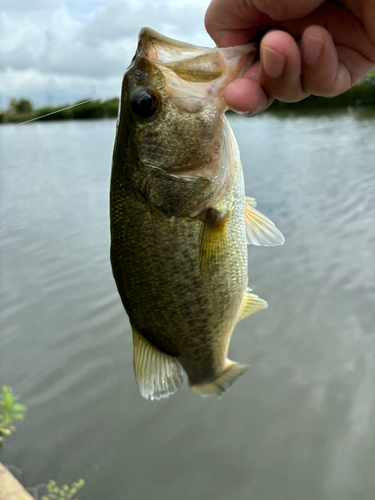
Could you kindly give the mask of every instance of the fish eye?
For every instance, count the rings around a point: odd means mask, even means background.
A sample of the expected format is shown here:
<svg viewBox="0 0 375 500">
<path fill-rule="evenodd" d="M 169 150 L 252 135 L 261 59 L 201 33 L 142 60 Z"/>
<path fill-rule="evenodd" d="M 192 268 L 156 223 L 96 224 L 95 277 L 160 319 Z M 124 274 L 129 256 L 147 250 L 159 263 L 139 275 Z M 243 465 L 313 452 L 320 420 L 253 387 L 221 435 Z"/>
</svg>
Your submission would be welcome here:
<svg viewBox="0 0 375 500">
<path fill-rule="evenodd" d="M 145 118 L 151 117 L 157 111 L 158 105 L 158 100 L 155 94 L 148 90 L 142 90 L 134 94 L 131 98 L 131 107 L 134 113 L 140 117 Z"/>
</svg>

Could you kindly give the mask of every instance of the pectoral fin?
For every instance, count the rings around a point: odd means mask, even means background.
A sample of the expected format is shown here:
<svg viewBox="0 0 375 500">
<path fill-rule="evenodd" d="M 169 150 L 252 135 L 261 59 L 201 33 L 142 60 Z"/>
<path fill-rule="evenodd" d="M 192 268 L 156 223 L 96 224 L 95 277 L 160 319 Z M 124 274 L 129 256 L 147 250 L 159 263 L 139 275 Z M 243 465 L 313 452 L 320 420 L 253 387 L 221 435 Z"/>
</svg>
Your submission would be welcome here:
<svg viewBox="0 0 375 500">
<path fill-rule="evenodd" d="M 268 303 L 256 295 L 251 293 L 249 288 L 246 292 L 245 296 L 240 315 L 237 321 L 239 321 L 248 316 L 260 310 L 268 307 Z"/>
<path fill-rule="evenodd" d="M 227 251 L 227 230 L 226 228 L 228 213 L 223 217 L 220 217 L 215 209 L 208 209 L 207 216 L 202 232 L 200 250 L 200 256 L 201 268 L 203 272 L 209 272 L 216 263 L 222 258 L 223 258 Z"/>
<path fill-rule="evenodd" d="M 142 396 L 147 399 L 159 399 L 167 397 L 177 391 L 183 381 L 183 374 L 181 366 L 175 357 L 169 355 L 161 351 L 151 343 L 133 327 L 133 343 L 134 365 L 135 376 Z"/>
<path fill-rule="evenodd" d="M 264 215 L 254 208 L 255 206 L 255 199 L 246 199 L 245 212 L 245 220 L 248 243 L 258 246 L 271 246 L 282 245 L 285 240 L 281 232 L 276 227 L 274 223 Z M 250 200 L 250 205 L 248 201 L 248 200 Z"/>
</svg>

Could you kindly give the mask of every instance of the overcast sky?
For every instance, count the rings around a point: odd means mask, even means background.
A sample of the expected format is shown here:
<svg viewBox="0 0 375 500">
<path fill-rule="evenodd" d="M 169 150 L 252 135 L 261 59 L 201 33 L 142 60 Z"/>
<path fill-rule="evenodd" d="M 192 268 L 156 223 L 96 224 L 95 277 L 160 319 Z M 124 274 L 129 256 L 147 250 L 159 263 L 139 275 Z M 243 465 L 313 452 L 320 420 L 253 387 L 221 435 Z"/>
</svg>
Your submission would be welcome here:
<svg viewBox="0 0 375 500">
<path fill-rule="evenodd" d="M 78 99 L 94 97 L 107 98 L 119 95 L 122 77 L 135 52 L 139 30 L 146 25 L 167 36 L 200 45 L 210 46 L 214 45 L 204 29 L 204 14 L 210 0 L 126 0 L 122 1 L 104 0 L 1 0 L 0 13 L 0 108 L 6 107 L 11 97 L 27 97 L 38 107 L 50 104 L 72 103 Z"/>
</svg>

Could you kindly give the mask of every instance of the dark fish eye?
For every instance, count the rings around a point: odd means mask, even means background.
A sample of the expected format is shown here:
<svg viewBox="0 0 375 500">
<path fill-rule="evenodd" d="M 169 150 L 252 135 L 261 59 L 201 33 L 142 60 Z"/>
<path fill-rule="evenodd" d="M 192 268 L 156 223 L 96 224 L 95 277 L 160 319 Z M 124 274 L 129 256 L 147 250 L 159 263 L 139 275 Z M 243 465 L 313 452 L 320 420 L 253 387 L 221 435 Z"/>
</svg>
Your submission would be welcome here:
<svg viewBox="0 0 375 500">
<path fill-rule="evenodd" d="M 145 118 L 151 117 L 156 111 L 158 107 L 158 100 L 155 94 L 148 90 L 142 90 L 134 94 L 131 98 L 131 107 L 134 113 L 140 117 Z"/>
</svg>

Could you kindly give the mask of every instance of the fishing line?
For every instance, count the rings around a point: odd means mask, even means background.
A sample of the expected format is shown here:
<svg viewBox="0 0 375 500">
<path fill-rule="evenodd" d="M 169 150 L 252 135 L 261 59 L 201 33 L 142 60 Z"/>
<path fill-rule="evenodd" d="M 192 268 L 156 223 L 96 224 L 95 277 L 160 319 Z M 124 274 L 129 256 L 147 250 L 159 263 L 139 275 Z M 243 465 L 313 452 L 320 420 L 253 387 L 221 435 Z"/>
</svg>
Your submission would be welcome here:
<svg viewBox="0 0 375 500">
<path fill-rule="evenodd" d="M 61 112 L 87 103 L 102 99 L 115 98 L 119 96 L 108 95 L 108 96 L 102 98 L 98 98 L 98 97 L 86 100 L 54 111 L 28 120 L 23 122 L 18 123 L 14 125 L 12 125 L 12 127 L 16 127 L 30 123 L 41 119 Z M 196 96 L 192 95 L 193 96 L 177 97 L 172 98 L 175 100 L 184 100 L 196 98 Z M 202 97 L 199 99 L 209 99 L 209 97 L 204 96 L 206 97 Z"/>
<path fill-rule="evenodd" d="M 94 98 L 90 99 L 59 109 L 41 116 L 36 117 L 26 121 L 13 125 L 13 127 L 17 127 L 31 122 L 39 120 L 48 116 L 50 116 L 61 112 L 81 105 L 98 100 L 103 99 L 101 98 L 96 97 Z M 107 96 L 103 98 L 104 100 L 110 97 L 114 98 L 118 97 L 116 96 L 110 95 L 112 96 Z"/>
</svg>

